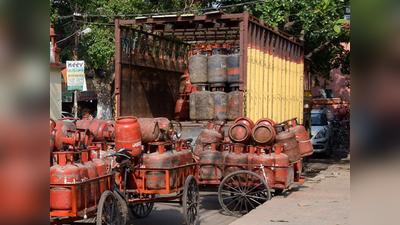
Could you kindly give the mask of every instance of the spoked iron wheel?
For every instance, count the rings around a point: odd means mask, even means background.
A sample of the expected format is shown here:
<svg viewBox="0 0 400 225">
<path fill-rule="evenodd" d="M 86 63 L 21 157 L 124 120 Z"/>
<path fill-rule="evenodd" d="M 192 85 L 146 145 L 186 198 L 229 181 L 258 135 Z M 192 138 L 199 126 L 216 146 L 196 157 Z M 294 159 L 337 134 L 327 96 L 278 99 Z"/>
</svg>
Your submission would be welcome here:
<svg viewBox="0 0 400 225">
<path fill-rule="evenodd" d="M 196 180 L 194 176 L 191 175 L 186 178 L 185 183 L 183 194 L 183 213 L 184 221 L 185 225 L 196 225 L 198 221 L 198 213 L 200 204 L 199 201 L 200 201 L 199 194 L 199 188 Z"/>
<path fill-rule="evenodd" d="M 260 176 L 254 172 L 248 171 L 243 170 L 234 172 L 225 177 L 221 182 L 218 192 L 218 197 L 221 207 L 232 216 L 240 217 L 255 208 L 269 200 L 270 200 L 271 196 L 270 190 L 268 185 L 266 181 Z"/>
<path fill-rule="evenodd" d="M 128 209 L 127 204 L 123 197 L 116 191 L 114 191 L 114 194 L 118 202 L 119 210 L 120 210 L 121 220 L 121 224 L 125 225 L 128 220 L 129 220 Z"/>
<path fill-rule="evenodd" d="M 147 217 L 149 215 L 153 208 L 154 204 L 153 202 L 148 202 L 144 203 L 132 204 L 130 207 L 132 213 L 135 217 L 139 219 Z M 146 197 L 149 198 L 154 198 L 154 196 L 152 194 L 150 197 L 150 195 Z"/>
<path fill-rule="evenodd" d="M 113 192 L 107 190 L 107 191 L 103 192 L 98 204 L 96 223 L 96 225 L 124 225 L 121 216 L 119 204 L 117 199 L 113 193 Z"/>
</svg>

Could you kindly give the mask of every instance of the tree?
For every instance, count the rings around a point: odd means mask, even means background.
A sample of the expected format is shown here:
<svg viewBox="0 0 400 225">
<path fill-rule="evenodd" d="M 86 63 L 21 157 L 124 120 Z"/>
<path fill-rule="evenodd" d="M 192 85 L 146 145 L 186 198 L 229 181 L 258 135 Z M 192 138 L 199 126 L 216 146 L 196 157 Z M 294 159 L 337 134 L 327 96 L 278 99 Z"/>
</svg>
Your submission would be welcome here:
<svg viewBox="0 0 400 225">
<path fill-rule="evenodd" d="M 53 22 L 56 32 L 62 36 L 67 37 L 74 33 L 87 27 L 91 28 L 91 32 L 87 34 L 79 36 L 79 49 L 78 53 L 79 59 L 85 60 L 85 69 L 94 75 L 93 83 L 96 88 L 98 97 L 97 114 L 96 118 L 101 119 L 111 119 L 113 116 L 114 96 L 113 98 L 114 65 L 115 43 L 114 34 L 113 17 L 94 17 L 76 16 L 60 21 L 60 15 L 72 15 L 75 11 L 83 15 L 89 14 L 92 15 L 113 15 L 139 13 L 146 12 L 149 4 L 140 0 L 110 0 L 112 1 L 100 0 L 95 1 L 89 0 L 67 0 L 63 1 L 53 0 L 50 3 L 50 18 Z M 75 46 L 74 38 L 72 37 L 57 45 L 62 49 L 60 56 L 61 60 L 73 60 L 73 51 Z"/>
<path fill-rule="evenodd" d="M 85 60 L 87 69 L 95 75 L 93 81 L 98 94 L 98 118 L 107 119 L 112 118 L 113 95 L 114 67 L 114 54 L 115 50 L 114 29 L 113 23 L 115 18 L 96 16 L 89 17 L 81 16 L 75 17 L 75 22 L 71 16 L 60 21 L 60 15 L 71 15 L 76 11 L 84 15 L 120 15 L 146 13 L 154 12 L 158 13 L 182 11 L 187 11 L 198 9 L 226 6 L 239 3 L 254 2 L 252 0 L 147 0 L 50 0 L 50 17 L 57 33 L 63 37 L 67 37 L 80 29 L 90 27 L 93 31 L 79 39 L 79 58 Z M 253 15 L 262 19 L 269 25 L 276 27 L 305 41 L 305 57 L 311 60 L 311 73 L 330 81 L 330 71 L 335 68 L 340 68 L 343 74 L 350 74 L 350 51 L 345 51 L 341 43 L 350 41 L 350 31 L 341 29 L 346 5 L 350 4 L 350 0 L 271 0 L 262 2 L 225 8 L 221 11 L 228 13 L 239 13 L 247 10 Z M 70 38 L 57 45 L 63 49 L 60 56 L 64 60 L 73 60 L 74 39 Z"/>
<path fill-rule="evenodd" d="M 305 41 L 305 57 L 311 61 L 311 73 L 321 77 L 330 80 L 330 70 L 340 67 L 343 74 L 350 74 L 350 51 L 345 50 L 341 43 L 350 41 L 350 31 L 341 28 L 344 22 L 348 22 L 343 20 L 346 7 L 350 7 L 350 0 L 271 0 L 253 5 L 234 7 L 229 8 L 226 12 L 241 12 L 246 9 L 253 15 L 262 19 L 268 24 L 286 32 Z M 248 2 L 248 0 L 222 0 L 219 5 L 229 5 L 239 3 Z"/>
</svg>

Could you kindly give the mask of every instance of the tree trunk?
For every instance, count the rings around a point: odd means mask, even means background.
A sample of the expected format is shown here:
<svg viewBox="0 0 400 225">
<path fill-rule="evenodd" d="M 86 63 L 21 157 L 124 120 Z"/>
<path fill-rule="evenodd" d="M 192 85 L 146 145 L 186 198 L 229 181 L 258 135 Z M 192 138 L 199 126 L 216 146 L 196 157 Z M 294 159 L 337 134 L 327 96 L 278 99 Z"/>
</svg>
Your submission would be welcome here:
<svg viewBox="0 0 400 225">
<path fill-rule="evenodd" d="M 99 119 L 108 120 L 113 118 L 114 101 L 113 96 L 112 84 L 114 80 L 115 74 L 116 73 L 106 72 L 106 76 L 104 82 L 101 79 L 101 75 L 97 73 L 96 72 L 93 81 L 93 83 L 96 89 L 97 93 L 98 102 L 97 107 L 97 112 L 96 119 Z"/>
</svg>

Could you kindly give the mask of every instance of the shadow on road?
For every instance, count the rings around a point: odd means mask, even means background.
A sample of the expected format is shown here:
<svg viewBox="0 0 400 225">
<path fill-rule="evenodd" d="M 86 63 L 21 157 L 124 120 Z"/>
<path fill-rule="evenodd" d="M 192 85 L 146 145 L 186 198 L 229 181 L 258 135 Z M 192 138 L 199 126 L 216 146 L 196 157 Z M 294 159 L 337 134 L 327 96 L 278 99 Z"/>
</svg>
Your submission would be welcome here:
<svg viewBox="0 0 400 225">
<path fill-rule="evenodd" d="M 334 151 L 330 157 L 326 157 L 320 154 L 314 154 L 308 157 L 306 157 L 305 161 L 305 165 L 303 168 L 303 175 L 307 178 L 312 178 L 319 174 L 320 171 L 325 170 L 331 165 L 336 164 L 345 164 L 349 162 L 343 162 L 342 159 L 344 159 L 349 155 L 346 151 L 342 149 L 337 149 L 339 150 Z"/>
</svg>

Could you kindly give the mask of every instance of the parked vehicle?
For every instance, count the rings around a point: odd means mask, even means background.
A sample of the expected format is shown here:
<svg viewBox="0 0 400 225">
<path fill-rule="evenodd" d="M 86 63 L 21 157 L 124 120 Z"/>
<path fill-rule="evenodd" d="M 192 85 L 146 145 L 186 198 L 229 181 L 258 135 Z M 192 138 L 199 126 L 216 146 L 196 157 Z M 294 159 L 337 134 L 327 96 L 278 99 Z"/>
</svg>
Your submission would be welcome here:
<svg viewBox="0 0 400 225">
<path fill-rule="evenodd" d="M 313 109 L 311 112 L 311 141 L 314 149 L 314 153 L 319 153 L 323 154 L 328 157 L 332 154 L 332 146 L 331 142 L 332 138 L 332 126 L 328 121 L 325 111 Z"/>
<path fill-rule="evenodd" d="M 75 117 L 73 113 L 70 113 L 65 111 L 61 111 L 61 114 L 62 118 L 74 118 Z"/>
</svg>

